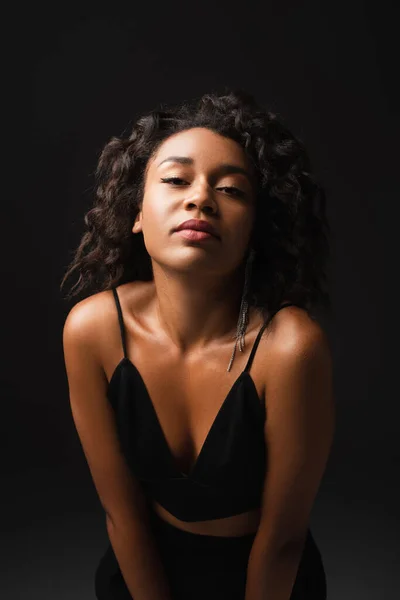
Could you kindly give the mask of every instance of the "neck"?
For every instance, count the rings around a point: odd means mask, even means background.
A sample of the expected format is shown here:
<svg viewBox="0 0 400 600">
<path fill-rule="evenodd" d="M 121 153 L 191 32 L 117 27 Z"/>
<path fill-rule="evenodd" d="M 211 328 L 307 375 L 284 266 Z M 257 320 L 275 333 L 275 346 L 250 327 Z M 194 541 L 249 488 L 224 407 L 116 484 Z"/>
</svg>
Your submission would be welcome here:
<svg viewBox="0 0 400 600">
<path fill-rule="evenodd" d="M 244 282 L 244 269 L 239 269 L 231 276 L 224 278 L 202 278 L 192 273 L 168 273 L 154 264 L 153 268 L 154 280 L 154 312 L 161 328 L 171 340 L 182 355 L 202 348 L 214 341 L 222 341 L 233 342 L 236 331 Z"/>
</svg>

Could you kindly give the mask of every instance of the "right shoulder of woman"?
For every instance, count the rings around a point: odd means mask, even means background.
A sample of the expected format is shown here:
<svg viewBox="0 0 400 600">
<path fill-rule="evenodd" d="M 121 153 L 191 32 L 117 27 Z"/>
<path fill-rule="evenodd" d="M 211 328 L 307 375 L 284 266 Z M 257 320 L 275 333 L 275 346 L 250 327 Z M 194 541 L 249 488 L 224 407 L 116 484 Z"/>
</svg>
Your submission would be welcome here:
<svg viewBox="0 0 400 600">
<path fill-rule="evenodd" d="M 83 449 L 98 496 L 106 514 L 107 525 L 116 525 L 120 523 L 125 526 L 132 520 L 142 519 L 145 506 L 145 499 L 139 484 L 135 478 L 126 461 L 121 448 L 118 436 L 114 411 L 107 397 L 108 382 L 99 358 L 99 350 L 96 343 L 98 329 L 104 321 L 104 296 L 99 293 L 77 303 L 68 314 L 63 327 L 63 347 L 66 372 L 68 381 L 69 399 L 73 420 Z"/>
</svg>

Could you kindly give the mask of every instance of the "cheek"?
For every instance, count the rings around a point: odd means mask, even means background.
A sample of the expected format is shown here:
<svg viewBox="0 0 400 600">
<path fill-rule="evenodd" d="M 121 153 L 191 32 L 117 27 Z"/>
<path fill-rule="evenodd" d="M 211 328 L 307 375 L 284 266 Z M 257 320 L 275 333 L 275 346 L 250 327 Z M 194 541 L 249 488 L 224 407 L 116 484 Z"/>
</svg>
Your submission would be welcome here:
<svg viewBox="0 0 400 600">
<path fill-rule="evenodd" d="M 250 224 L 246 224 L 242 223 L 238 227 L 235 233 L 234 238 L 234 246 L 235 250 L 239 256 L 243 255 L 250 241 L 251 231 Z"/>
<path fill-rule="evenodd" d="M 240 211 L 236 214 L 231 224 L 232 238 L 241 248 L 246 247 L 249 241 L 250 236 L 251 236 L 254 224 L 254 211 L 247 208 L 246 210 Z"/>
<path fill-rule="evenodd" d="M 145 245 L 150 255 L 156 255 L 164 247 L 168 244 L 170 237 L 170 231 L 176 224 L 170 209 L 168 211 L 168 204 L 161 195 L 157 196 L 148 194 L 144 196 L 142 211 L 142 231 Z"/>
<path fill-rule="evenodd" d="M 155 191 L 151 186 L 144 194 L 143 205 L 143 227 L 148 229 L 149 231 L 153 229 L 161 229 L 160 234 L 164 231 L 167 226 L 166 224 L 171 221 L 171 217 L 168 218 L 168 203 L 162 190 Z"/>
</svg>

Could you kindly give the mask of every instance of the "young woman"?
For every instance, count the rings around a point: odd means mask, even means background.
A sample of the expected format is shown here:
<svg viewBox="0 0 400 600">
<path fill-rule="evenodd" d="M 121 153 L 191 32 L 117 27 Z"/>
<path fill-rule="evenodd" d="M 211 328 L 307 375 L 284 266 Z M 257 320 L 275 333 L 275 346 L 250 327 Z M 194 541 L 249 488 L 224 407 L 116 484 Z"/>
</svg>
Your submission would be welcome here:
<svg viewBox="0 0 400 600">
<path fill-rule="evenodd" d="M 324 190 L 312 178 L 309 159 L 303 146 L 273 113 L 259 106 L 250 94 L 229 91 L 225 95 L 207 94 L 199 100 L 153 111 L 137 120 L 128 138 L 112 138 L 102 151 L 97 170 L 98 185 L 95 203 L 85 217 L 87 229 L 60 286 L 74 271 L 80 274 L 71 296 L 94 284 L 95 289 L 71 309 L 64 324 L 63 343 L 73 419 L 104 511 L 110 543 L 96 570 L 95 589 L 98 600 L 290 600 L 325 600 L 327 587 L 322 557 L 309 528 L 310 513 L 326 466 L 334 434 L 334 409 L 331 356 L 327 336 L 313 314 L 318 305 L 331 306 L 324 285 L 329 249 Z"/>
</svg>

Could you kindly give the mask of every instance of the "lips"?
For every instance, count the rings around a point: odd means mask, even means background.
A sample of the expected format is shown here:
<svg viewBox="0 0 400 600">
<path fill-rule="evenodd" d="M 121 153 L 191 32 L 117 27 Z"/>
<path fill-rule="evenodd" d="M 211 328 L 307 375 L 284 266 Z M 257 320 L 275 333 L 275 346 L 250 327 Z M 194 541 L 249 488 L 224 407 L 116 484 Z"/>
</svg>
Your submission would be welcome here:
<svg viewBox="0 0 400 600">
<path fill-rule="evenodd" d="M 194 230 L 208 233 L 218 238 L 220 238 L 216 230 L 213 225 L 206 221 L 197 219 L 191 219 L 181 223 L 174 231 L 187 230 Z"/>
</svg>

